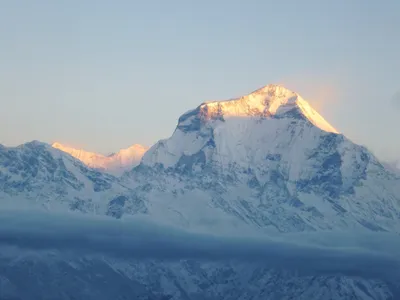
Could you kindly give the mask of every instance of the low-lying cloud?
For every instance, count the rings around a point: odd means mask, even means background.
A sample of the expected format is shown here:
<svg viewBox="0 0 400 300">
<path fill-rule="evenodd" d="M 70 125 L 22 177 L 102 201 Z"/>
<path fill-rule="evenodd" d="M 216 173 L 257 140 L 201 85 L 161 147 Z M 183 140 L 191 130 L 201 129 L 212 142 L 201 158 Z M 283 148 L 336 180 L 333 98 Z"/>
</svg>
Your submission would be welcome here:
<svg viewBox="0 0 400 300">
<path fill-rule="evenodd" d="M 81 255 L 101 254 L 127 259 L 151 259 L 174 260 L 189 259 L 226 261 L 237 260 L 244 262 L 257 262 L 266 267 L 296 271 L 301 275 L 343 275 L 382 279 L 394 283 L 400 281 L 400 240 L 398 235 L 386 233 L 348 232 L 336 232 L 285 234 L 272 237 L 220 236 L 188 232 L 176 228 L 154 223 L 138 218 L 119 220 L 103 217 L 92 217 L 70 213 L 66 214 L 52 214 L 44 212 L 20 211 L 0 211 L 0 246 L 4 249 L 12 247 L 23 249 L 64 251 Z M 5 251 L 0 251 L 4 255 Z"/>
</svg>

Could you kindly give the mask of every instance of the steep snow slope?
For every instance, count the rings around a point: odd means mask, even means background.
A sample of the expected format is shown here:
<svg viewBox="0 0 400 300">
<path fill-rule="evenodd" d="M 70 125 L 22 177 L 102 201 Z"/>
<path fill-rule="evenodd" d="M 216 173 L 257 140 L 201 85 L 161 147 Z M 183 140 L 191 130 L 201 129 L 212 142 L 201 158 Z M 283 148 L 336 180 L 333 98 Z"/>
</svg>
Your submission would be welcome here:
<svg viewBox="0 0 400 300">
<path fill-rule="evenodd" d="M 125 171 L 129 170 L 138 165 L 141 159 L 144 154 L 148 149 L 147 147 L 137 144 L 135 144 L 126 149 L 122 149 L 118 152 L 107 156 L 104 155 L 86 151 L 85 150 L 72 148 L 57 142 L 52 144 L 52 148 L 53 147 L 70 154 L 81 161 L 86 165 L 92 168 L 98 169 L 114 175 L 122 175 Z"/>
</svg>

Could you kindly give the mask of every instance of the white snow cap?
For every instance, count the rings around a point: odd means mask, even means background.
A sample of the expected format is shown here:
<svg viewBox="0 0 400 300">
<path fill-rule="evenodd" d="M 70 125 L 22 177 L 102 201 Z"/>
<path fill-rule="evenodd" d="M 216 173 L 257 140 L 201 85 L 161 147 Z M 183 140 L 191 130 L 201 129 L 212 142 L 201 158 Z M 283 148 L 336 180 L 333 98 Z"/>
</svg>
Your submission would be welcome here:
<svg viewBox="0 0 400 300">
<path fill-rule="evenodd" d="M 139 164 L 141 159 L 144 154 L 148 149 L 147 147 L 137 144 L 135 144 L 126 149 L 122 149 L 118 152 L 108 156 L 105 156 L 101 154 L 86 151 L 81 149 L 77 149 L 56 142 L 52 144 L 52 148 L 56 148 L 71 155 L 90 167 L 104 170 L 115 175 L 121 175 L 123 172 L 128 170 Z"/>
<path fill-rule="evenodd" d="M 299 108 L 301 113 L 313 124 L 323 130 L 329 132 L 338 133 L 338 131 L 332 126 L 298 94 L 289 90 L 281 85 L 270 84 L 255 91 L 246 96 L 234 99 L 223 101 L 213 101 L 205 102 L 196 109 L 200 110 L 202 119 L 210 119 L 217 116 L 232 117 L 261 116 L 276 115 L 280 115 L 296 107 Z"/>
<path fill-rule="evenodd" d="M 245 166 L 256 164 L 265 160 L 265 153 L 273 153 L 278 144 L 290 145 L 292 139 L 290 131 L 292 126 L 298 128 L 297 133 L 305 143 L 298 143 L 302 147 L 313 145 L 317 140 L 315 136 L 321 134 L 321 130 L 326 132 L 339 133 L 329 123 L 304 100 L 297 94 L 279 85 L 268 85 L 245 96 L 235 99 L 223 101 L 212 101 L 203 103 L 195 109 L 183 114 L 179 119 L 177 128 L 171 137 L 160 141 L 150 148 L 143 157 L 142 161 L 144 165 L 153 166 L 159 163 L 166 167 L 170 167 L 176 164 L 182 156 L 190 156 L 198 153 L 208 145 L 212 145 L 213 150 L 208 148 L 206 158 L 214 161 L 218 161 L 218 165 L 228 166 L 231 162 Z M 301 130 L 308 121 L 314 126 L 308 126 L 306 134 Z M 296 154 L 301 150 L 295 149 Z"/>
</svg>

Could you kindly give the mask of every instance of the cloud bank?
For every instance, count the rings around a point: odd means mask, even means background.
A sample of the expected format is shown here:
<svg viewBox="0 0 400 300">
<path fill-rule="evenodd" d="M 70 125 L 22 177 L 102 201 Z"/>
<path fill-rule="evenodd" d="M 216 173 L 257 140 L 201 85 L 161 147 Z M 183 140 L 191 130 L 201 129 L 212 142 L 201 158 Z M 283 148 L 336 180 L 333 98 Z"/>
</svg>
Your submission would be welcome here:
<svg viewBox="0 0 400 300">
<path fill-rule="evenodd" d="M 6 254 L 6 249 L 16 248 L 31 250 L 54 250 L 81 255 L 101 254 L 127 259 L 155 259 L 170 260 L 193 259 L 211 261 L 227 261 L 256 262 L 266 267 L 295 271 L 300 275 L 343 275 L 379 279 L 394 283 L 400 281 L 400 239 L 398 235 L 386 233 L 351 232 L 320 232 L 276 235 L 272 237 L 260 236 L 218 236 L 189 232 L 133 217 L 125 220 L 117 220 L 105 217 L 86 216 L 72 213 L 60 214 L 42 212 L 2 210 L 0 214 L 0 247 L 2 255 L 14 255 L 10 252 Z"/>
</svg>

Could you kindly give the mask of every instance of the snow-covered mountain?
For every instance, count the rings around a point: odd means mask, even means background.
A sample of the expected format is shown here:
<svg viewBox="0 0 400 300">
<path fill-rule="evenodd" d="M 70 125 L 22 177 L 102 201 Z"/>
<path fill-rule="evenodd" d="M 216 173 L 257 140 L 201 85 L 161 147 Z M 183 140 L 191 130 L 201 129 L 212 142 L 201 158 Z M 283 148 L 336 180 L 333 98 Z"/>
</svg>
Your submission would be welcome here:
<svg viewBox="0 0 400 300">
<path fill-rule="evenodd" d="M 34 141 L 15 147 L 5 147 L 0 144 L 0 201 L 2 206 L 19 207 L 24 208 L 37 206 L 51 210 L 75 210 L 87 213 L 102 214 L 113 214 L 110 205 L 115 201 L 130 197 L 132 191 L 120 183 L 116 177 L 95 170 L 86 166 L 81 162 L 70 155 L 41 142 Z"/>
<path fill-rule="evenodd" d="M 1 190 L 3 197 L 16 202 L 28 200 L 37 205 L 58 206 L 87 213 L 104 214 L 119 218 L 130 215 L 142 216 L 189 231 L 224 234 L 279 234 L 339 230 L 385 231 L 400 233 L 400 176 L 386 168 L 364 147 L 355 144 L 341 134 L 297 94 L 277 85 L 268 85 L 246 96 L 226 101 L 206 102 L 181 116 L 171 137 L 158 142 L 145 153 L 139 165 L 119 178 L 97 172 L 67 154 L 42 144 L 32 143 L 16 148 L 0 148 Z M 75 296 L 88 289 L 101 290 L 98 280 L 86 274 L 102 271 L 108 282 L 123 283 L 124 289 L 121 296 L 135 295 L 133 291 L 154 291 L 153 299 L 264 299 L 274 299 L 395 299 L 389 286 L 378 280 L 337 275 L 333 276 L 303 276 L 232 262 L 224 264 L 183 260 L 175 262 L 131 261 L 91 258 L 66 262 L 54 256 L 34 264 L 31 271 L 42 274 L 41 283 L 66 272 L 79 278 Z M 0 281 L 13 292 L 12 275 L 7 276 Z M 18 259 L 17 269 L 24 265 L 24 260 Z M 29 262 L 37 258 L 26 258 Z"/>
<path fill-rule="evenodd" d="M 135 144 L 125 149 L 122 149 L 116 153 L 107 156 L 100 154 L 86 151 L 81 149 L 77 149 L 56 142 L 52 144 L 53 147 L 70 154 L 81 161 L 89 167 L 103 171 L 117 176 L 122 175 L 125 171 L 130 170 L 134 167 L 139 164 L 142 157 L 148 148 L 142 145 Z"/>
<path fill-rule="evenodd" d="M 297 94 L 277 85 L 269 85 L 241 98 L 227 101 L 205 103 L 181 116 L 176 129 L 169 139 L 158 141 L 144 156 L 140 165 L 124 178 L 126 184 L 134 183 L 137 196 L 147 205 L 149 213 L 175 224 L 198 230 L 205 230 L 249 226 L 262 230 L 279 232 L 317 230 L 328 230 L 338 228 L 364 228 L 370 230 L 386 230 L 400 232 L 400 183 L 399 176 L 386 169 L 365 147 L 354 144 L 330 125 Z"/>
</svg>

